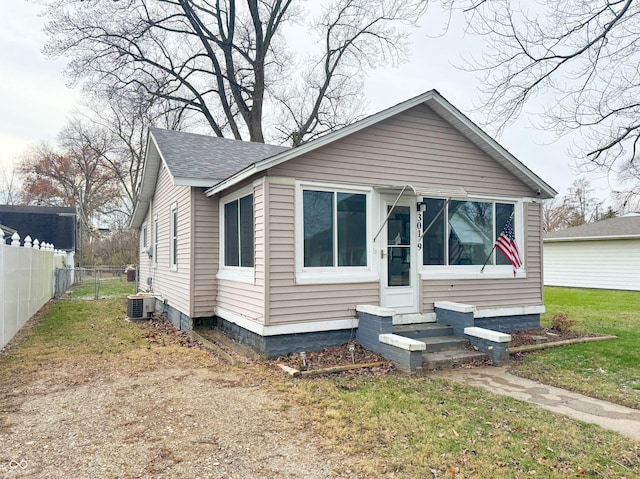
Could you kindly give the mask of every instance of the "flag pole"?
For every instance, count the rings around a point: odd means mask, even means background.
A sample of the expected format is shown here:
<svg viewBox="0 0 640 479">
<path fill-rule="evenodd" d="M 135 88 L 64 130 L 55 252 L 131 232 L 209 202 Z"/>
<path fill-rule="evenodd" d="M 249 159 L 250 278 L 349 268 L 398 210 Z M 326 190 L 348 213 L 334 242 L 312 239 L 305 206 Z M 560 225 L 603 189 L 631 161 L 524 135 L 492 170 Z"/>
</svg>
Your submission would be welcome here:
<svg viewBox="0 0 640 479">
<path fill-rule="evenodd" d="M 491 251 L 487 257 L 484 263 L 480 272 L 481 273 L 483 273 L 484 270 L 496 247 L 496 246 L 495 242 Z"/>
<path fill-rule="evenodd" d="M 486 266 L 489 260 L 494 252 L 496 248 L 497 241 L 497 237 L 495 242 L 491 251 L 487 257 L 481 269 L 480 273 L 483 273 Z M 512 220 L 514 216 L 515 210 L 514 210 L 507 221 L 508 221 Z M 504 231 L 504 227 L 503 225 L 503 229 Z"/>
</svg>

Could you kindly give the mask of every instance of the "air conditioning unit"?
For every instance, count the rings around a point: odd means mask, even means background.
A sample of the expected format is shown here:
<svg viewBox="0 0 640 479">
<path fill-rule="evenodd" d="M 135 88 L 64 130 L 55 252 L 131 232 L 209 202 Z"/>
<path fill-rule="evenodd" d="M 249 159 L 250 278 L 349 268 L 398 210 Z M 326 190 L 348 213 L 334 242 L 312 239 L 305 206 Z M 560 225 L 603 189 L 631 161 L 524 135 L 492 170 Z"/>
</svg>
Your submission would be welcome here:
<svg viewBox="0 0 640 479">
<path fill-rule="evenodd" d="M 141 294 L 129 295 L 127 298 L 127 316 L 132 319 L 138 319 L 149 318 L 155 310 L 155 297 L 149 294 Z"/>
</svg>

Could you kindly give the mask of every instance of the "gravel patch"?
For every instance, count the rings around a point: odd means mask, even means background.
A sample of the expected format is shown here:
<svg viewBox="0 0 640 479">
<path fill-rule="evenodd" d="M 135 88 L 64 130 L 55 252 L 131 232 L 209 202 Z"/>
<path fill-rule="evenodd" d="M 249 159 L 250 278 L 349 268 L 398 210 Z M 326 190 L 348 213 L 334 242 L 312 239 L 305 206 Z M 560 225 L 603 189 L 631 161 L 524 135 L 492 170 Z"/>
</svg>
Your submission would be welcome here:
<svg viewBox="0 0 640 479">
<path fill-rule="evenodd" d="M 353 477 L 345 460 L 322 450 L 318 440 L 300 419 L 299 409 L 284 402 L 248 375 L 218 368 L 156 369 L 133 374 L 114 372 L 100 373 L 79 383 L 67 380 L 73 371 L 58 371 L 56 375 L 22 389 L 8 390 L 8 395 L 22 396 L 0 426 L 0 478 L 26 477 L 51 478 L 313 478 Z"/>
</svg>

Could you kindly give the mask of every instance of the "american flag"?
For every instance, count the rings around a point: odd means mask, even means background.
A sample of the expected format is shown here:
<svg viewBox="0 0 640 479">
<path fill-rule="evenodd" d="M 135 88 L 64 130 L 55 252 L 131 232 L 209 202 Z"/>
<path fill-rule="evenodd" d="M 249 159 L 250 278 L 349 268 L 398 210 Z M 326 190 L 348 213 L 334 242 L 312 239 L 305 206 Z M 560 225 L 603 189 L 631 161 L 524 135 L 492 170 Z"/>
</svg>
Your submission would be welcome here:
<svg viewBox="0 0 640 479">
<path fill-rule="evenodd" d="M 517 246 L 515 242 L 515 237 L 513 229 L 512 221 L 510 218 L 505 224 L 502 232 L 496 241 L 495 246 L 498 250 L 502 252 L 507 259 L 513 266 L 513 273 L 515 278 L 517 268 L 523 265 L 520 256 Z"/>
</svg>

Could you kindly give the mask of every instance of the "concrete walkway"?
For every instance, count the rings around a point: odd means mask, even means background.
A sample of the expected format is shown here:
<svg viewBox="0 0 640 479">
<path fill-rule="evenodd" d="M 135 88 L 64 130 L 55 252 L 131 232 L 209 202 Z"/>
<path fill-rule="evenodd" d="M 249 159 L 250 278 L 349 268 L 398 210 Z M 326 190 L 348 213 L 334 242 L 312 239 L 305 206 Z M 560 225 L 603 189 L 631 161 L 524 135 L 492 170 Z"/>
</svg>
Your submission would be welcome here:
<svg viewBox="0 0 640 479">
<path fill-rule="evenodd" d="M 472 369 L 454 369 L 435 372 L 431 375 L 461 382 L 474 386 L 481 387 L 489 391 L 500 395 L 512 397 L 567 416 L 581 421 L 598 425 L 606 429 L 612 430 L 636 440 L 640 441 L 640 410 L 633 409 L 605 401 L 596 399 L 555 387 L 546 385 L 510 374 L 503 367 L 485 367 Z"/>
</svg>

